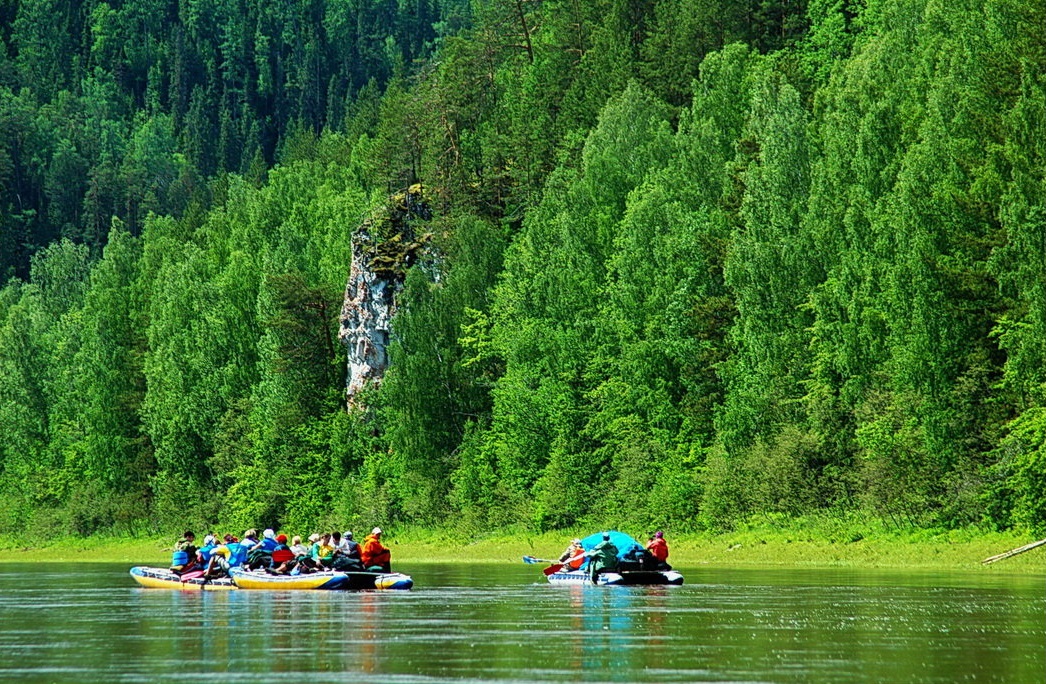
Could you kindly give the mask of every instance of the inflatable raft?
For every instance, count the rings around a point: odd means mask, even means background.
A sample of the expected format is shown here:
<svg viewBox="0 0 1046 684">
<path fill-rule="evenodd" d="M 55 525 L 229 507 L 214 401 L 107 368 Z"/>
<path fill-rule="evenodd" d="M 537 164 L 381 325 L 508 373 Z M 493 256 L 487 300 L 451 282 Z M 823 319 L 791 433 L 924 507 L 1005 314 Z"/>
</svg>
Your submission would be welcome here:
<svg viewBox="0 0 1046 684">
<path fill-rule="evenodd" d="M 596 584 L 602 586 L 677 585 L 682 585 L 684 581 L 683 575 L 676 570 L 658 571 L 651 571 L 637 570 L 635 571 L 607 572 L 600 573 L 597 577 Z M 592 584 L 588 572 L 583 570 L 577 570 L 566 572 L 554 572 L 547 575 L 548 581 L 553 584 Z"/>
<path fill-rule="evenodd" d="M 233 590 L 237 589 L 231 578 L 226 577 L 207 580 L 203 577 L 202 571 L 191 572 L 179 575 L 165 568 L 137 566 L 130 569 L 131 576 L 140 586 L 152 588 L 206 591 L 225 590 Z"/>
<path fill-rule="evenodd" d="M 251 571 L 240 568 L 234 568 L 230 572 L 232 582 L 241 589 L 264 590 L 365 590 L 369 589 L 390 590 L 407 590 L 413 586 L 412 577 L 399 573 L 383 573 L 328 571 L 296 575 L 276 575 L 261 571 Z"/>
<path fill-rule="evenodd" d="M 600 572 L 594 583 L 601 586 L 678 585 L 685 583 L 682 574 L 665 566 L 657 567 L 656 560 L 651 557 L 635 539 L 628 535 L 617 531 L 609 531 L 610 540 L 618 550 L 618 566 L 616 570 Z M 589 560 L 587 558 L 580 568 L 571 570 L 559 563 L 553 563 L 542 570 L 551 584 L 592 584 L 588 569 Z M 586 552 L 590 551 L 603 541 L 603 533 L 596 533 L 581 540 L 581 546 Z M 524 557 L 524 562 L 548 562 L 529 557 Z"/>
</svg>

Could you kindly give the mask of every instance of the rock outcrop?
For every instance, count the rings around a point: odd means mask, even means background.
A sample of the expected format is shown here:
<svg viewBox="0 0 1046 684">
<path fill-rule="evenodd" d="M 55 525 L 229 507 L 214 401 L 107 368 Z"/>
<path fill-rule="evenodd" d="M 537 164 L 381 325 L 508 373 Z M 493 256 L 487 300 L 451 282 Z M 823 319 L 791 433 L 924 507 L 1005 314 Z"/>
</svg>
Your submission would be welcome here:
<svg viewBox="0 0 1046 684">
<path fill-rule="evenodd" d="M 352 261 L 341 314 L 339 338 L 347 347 L 348 372 L 346 398 L 349 409 L 359 408 L 359 394 L 364 388 L 380 384 L 388 365 L 388 347 L 392 332 L 391 324 L 396 312 L 396 298 L 401 288 L 408 268 L 417 262 L 429 239 L 429 234 L 417 235 L 414 225 L 417 221 L 427 221 L 432 217 L 421 185 L 416 185 L 392 196 L 388 205 L 364 222 L 354 233 Z"/>
</svg>

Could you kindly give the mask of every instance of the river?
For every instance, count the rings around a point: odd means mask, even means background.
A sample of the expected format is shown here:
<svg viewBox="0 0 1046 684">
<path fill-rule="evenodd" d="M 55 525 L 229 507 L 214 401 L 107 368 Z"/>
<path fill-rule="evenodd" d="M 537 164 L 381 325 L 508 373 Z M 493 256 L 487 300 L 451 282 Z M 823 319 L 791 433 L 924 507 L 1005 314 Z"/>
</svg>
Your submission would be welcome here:
<svg viewBox="0 0 1046 684">
<path fill-rule="evenodd" d="M 1046 576 L 1011 576 L 992 571 L 950 574 L 867 571 L 683 568 L 688 583 L 680 587 L 548 586 L 538 566 L 414 564 L 395 568 L 413 575 L 416 588 L 403 592 L 187 592 L 137 588 L 124 565 L 56 565 L 37 567 L 0 563 L 0 682 L 279 682 L 585 682 L 1043 682 L 1046 677 Z"/>
</svg>

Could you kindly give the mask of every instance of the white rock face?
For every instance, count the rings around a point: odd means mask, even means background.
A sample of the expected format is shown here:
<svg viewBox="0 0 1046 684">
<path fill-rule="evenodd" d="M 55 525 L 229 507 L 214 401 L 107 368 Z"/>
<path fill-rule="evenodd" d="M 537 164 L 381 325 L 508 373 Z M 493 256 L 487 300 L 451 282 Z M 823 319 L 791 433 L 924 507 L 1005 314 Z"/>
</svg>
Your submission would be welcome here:
<svg viewBox="0 0 1046 684">
<path fill-rule="evenodd" d="M 348 409 L 359 408 L 359 393 L 366 387 L 379 385 L 388 366 L 388 349 L 392 320 L 396 312 L 396 298 L 401 290 L 406 270 L 419 260 L 431 235 L 417 236 L 413 225 L 415 221 L 428 221 L 432 217 L 421 184 L 416 184 L 391 196 L 388 205 L 363 222 L 353 235 L 351 268 L 341 313 L 339 338 L 347 347 L 348 369 L 346 396 Z"/>
<path fill-rule="evenodd" d="M 369 385 L 380 384 L 388 364 L 387 349 L 390 337 L 390 322 L 395 312 L 395 294 L 398 289 L 398 284 L 387 281 L 377 276 L 366 267 L 361 246 L 354 242 L 353 257 L 341 314 L 339 338 L 347 347 L 348 375 L 346 392 L 347 402 L 350 409 L 356 405 L 355 400 L 360 391 Z"/>
</svg>

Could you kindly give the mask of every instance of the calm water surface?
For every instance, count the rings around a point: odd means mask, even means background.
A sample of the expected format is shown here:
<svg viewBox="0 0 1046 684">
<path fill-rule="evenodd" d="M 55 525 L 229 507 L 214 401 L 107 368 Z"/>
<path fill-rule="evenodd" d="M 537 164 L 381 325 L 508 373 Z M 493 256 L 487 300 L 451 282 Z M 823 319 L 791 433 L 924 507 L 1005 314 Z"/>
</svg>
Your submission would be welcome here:
<svg viewBox="0 0 1046 684">
<path fill-rule="evenodd" d="M 24 566 L 0 564 L 0 682 L 42 682 L 435 682 L 498 681 L 544 682 L 1046 682 L 1046 577 L 1012 577 L 994 573 L 923 574 L 828 571 L 685 569 L 686 586 L 639 588 L 555 587 L 545 584 L 539 566 L 405 565 L 397 568 L 414 576 L 417 585 L 411 592 L 187 592 L 137 588 L 124 565 L 50 566 L 26 576 Z"/>
</svg>

